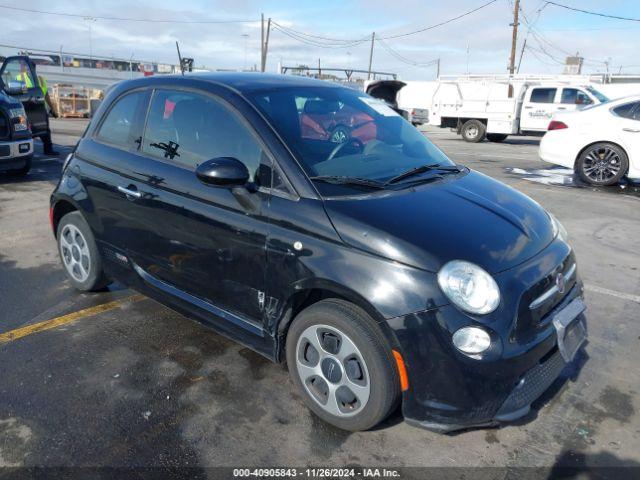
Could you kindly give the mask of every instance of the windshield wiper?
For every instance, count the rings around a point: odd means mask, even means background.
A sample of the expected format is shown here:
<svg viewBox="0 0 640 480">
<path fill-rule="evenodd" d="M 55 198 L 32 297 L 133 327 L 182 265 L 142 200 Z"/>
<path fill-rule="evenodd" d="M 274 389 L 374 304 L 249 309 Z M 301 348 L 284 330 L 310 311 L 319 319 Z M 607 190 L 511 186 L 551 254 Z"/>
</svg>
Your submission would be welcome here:
<svg viewBox="0 0 640 480">
<path fill-rule="evenodd" d="M 385 189 L 385 183 L 380 182 L 373 180 L 363 178 L 344 176 L 334 176 L 326 175 L 324 176 L 314 176 L 309 178 L 314 181 L 319 181 L 332 184 L 352 185 L 365 186 L 373 188 Z"/>
<path fill-rule="evenodd" d="M 457 173 L 462 172 L 460 168 L 456 166 L 442 166 L 439 164 L 430 164 L 428 165 L 418 166 L 400 174 L 386 181 L 383 185 L 388 185 L 393 184 L 410 177 L 419 174 L 429 171 L 438 170 L 436 171 L 445 172 Z"/>
</svg>

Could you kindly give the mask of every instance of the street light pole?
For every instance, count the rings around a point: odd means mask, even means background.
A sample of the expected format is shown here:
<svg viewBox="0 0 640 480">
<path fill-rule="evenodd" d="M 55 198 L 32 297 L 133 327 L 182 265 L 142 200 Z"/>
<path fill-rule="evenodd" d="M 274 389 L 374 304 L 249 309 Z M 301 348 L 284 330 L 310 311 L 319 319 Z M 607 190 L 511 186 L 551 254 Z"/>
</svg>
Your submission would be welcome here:
<svg viewBox="0 0 640 480">
<path fill-rule="evenodd" d="M 96 22 L 98 20 L 97 19 L 93 17 L 87 16 L 88 17 L 84 17 L 84 20 L 88 22 L 89 32 L 89 46 L 90 56 L 91 64 L 93 59 L 92 48 L 92 22 Z"/>
</svg>

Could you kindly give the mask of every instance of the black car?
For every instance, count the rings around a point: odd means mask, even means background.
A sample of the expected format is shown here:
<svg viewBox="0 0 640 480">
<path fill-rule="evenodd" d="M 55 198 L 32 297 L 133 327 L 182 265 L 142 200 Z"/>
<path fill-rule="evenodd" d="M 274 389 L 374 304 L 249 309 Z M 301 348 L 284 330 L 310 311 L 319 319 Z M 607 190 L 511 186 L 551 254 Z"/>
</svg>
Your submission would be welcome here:
<svg viewBox="0 0 640 480">
<path fill-rule="evenodd" d="M 97 290 L 115 279 L 207 325 L 277 362 L 286 361 L 294 384 L 316 415 L 343 429 L 369 429 L 385 418 L 400 401 L 407 422 L 441 432 L 511 421 L 528 413 L 531 403 L 550 386 L 586 339 L 582 284 L 577 275 L 575 258 L 562 226 L 537 203 L 508 186 L 450 161 L 443 153 L 385 103 L 354 90 L 311 79 L 259 74 L 205 74 L 146 78 L 120 83 L 110 91 L 63 169 L 62 177 L 52 196 L 50 218 L 71 284 L 82 291 Z M 314 136 L 303 119 L 321 103 L 323 112 L 356 111 L 370 126 L 341 143 Z"/>
</svg>

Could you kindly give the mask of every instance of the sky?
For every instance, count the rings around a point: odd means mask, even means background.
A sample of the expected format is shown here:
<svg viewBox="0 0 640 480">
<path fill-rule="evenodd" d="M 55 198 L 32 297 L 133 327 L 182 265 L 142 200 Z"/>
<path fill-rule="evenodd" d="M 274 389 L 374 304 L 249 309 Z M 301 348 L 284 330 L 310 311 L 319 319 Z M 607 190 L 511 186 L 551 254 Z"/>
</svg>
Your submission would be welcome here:
<svg viewBox="0 0 640 480">
<path fill-rule="evenodd" d="M 413 35 L 396 38 L 384 38 L 424 28 L 444 21 L 485 4 L 489 0 L 301 0 L 265 1 L 243 0 L 146 0 L 135 2 L 122 0 L 38 1 L 5 2 L 0 0 L 0 5 L 78 15 L 74 17 L 30 13 L 0 8 L 0 44 L 33 49 L 59 50 L 110 57 L 133 58 L 151 62 L 176 63 L 175 41 L 179 41 L 183 56 L 195 58 L 195 65 L 216 69 L 244 69 L 260 64 L 260 14 L 270 17 L 284 28 L 329 39 L 304 38 L 331 44 L 329 48 L 304 43 L 277 30 L 271 30 L 267 70 L 275 72 L 280 64 L 291 66 L 302 64 L 325 67 L 368 69 L 371 31 L 384 40 L 375 43 L 372 69 L 396 73 L 405 80 L 429 80 L 436 76 L 436 67 L 428 62 L 440 58 L 440 74 L 506 74 L 510 51 L 514 0 L 498 0 L 476 12 L 448 24 Z M 608 66 L 613 73 L 640 73 L 640 23 L 603 18 L 570 11 L 548 4 L 543 0 L 521 0 L 521 8 L 527 19 L 521 19 L 518 46 L 518 57 L 526 37 L 527 45 L 522 58 L 521 73 L 561 73 L 564 57 L 577 52 L 586 58 L 583 73 L 605 72 Z M 556 0 L 562 4 L 613 15 L 640 18 L 640 0 Z M 210 24 L 154 23 L 83 18 L 86 16 L 192 21 L 218 20 L 239 22 Z M 0 47 L 0 54 L 15 52 L 15 48 Z"/>
</svg>

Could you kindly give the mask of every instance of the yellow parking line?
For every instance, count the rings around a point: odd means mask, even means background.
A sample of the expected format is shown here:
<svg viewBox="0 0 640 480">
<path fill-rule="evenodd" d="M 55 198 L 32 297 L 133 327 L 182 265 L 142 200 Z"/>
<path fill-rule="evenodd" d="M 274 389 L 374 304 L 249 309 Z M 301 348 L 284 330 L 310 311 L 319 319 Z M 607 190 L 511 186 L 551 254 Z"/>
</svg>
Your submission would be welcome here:
<svg viewBox="0 0 640 480">
<path fill-rule="evenodd" d="M 116 300 L 51 319 L 5 332 L 0 334 L 0 344 L 6 343 L 39 332 L 52 329 L 75 321 L 84 318 L 115 309 L 126 303 L 131 303 L 147 298 L 142 295 L 137 294 L 128 297 Z"/>
</svg>

